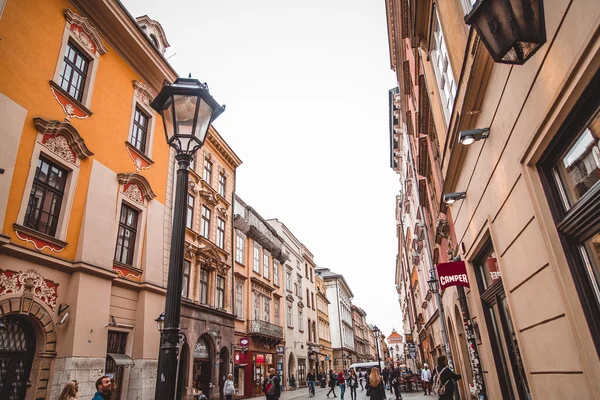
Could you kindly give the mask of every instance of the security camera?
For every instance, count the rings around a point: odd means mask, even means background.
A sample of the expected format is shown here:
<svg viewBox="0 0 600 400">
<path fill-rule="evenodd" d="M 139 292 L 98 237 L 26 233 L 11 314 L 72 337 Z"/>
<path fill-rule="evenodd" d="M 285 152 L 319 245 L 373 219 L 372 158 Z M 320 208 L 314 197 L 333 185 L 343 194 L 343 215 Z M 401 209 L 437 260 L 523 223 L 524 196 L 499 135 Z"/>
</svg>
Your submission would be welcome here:
<svg viewBox="0 0 600 400">
<path fill-rule="evenodd" d="M 453 204 L 457 201 L 461 199 L 465 199 L 466 197 L 466 192 L 456 192 L 452 193 L 444 194 L 443 198 L 444 202 L 448 205 L 452 205 Z"/>
<path fill-rule="evenodd" d="M 463 145 L 469 145 L 473 143 L 482 139 L 487 139 L 489 136 L 490 128 L 484 128 L 480 129 L 477 129 L 460 131 L 459 136 L 459 142 Z"/>
<path fill-rule="evenodd" d="M 66 321 L 69 315 L 69 314 L 67 311 L 62 317 L 60 321 L 59 320 L 58 324 L 64 324 Z"/>
</svg>

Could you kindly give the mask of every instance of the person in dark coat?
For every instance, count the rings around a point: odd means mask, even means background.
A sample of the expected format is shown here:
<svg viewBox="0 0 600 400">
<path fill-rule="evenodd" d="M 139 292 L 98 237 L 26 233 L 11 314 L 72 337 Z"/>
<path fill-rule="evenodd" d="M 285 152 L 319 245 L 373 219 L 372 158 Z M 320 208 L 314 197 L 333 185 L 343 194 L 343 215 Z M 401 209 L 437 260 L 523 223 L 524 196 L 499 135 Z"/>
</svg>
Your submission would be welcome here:
<svg viewBox="0 0 600 400">
<path fill-rule="evenodd" d="M 281 387 L 280 378 L 277 376 L 274 368 L 269 368 L 269 375 L 263 383 L 263 393 L 265 393 L 267 400 L 278 400 L 281 394 Z M 273 386 L 272 392 L 273 393 L 269 394 L 271 386 Z"/>
<path fill-rule="evenodd" d="M 386 400 L 386 392 L 384 383 L 383 378 L 380 374 L 378 368 L 373 367 L 367 380 L 366 387 L 366 393 L 370 400 Z"/>
<path fill-rule="evenodd" d="M 436 382 L 436 378 L 439 373 L 441 381 L 441 385 L 445 387 L 445 391 L 444 394 L 438 395 L 440 400 L 452 400 L 454 392 L 454 380 L 461 380 L 461 375 L 454 373 L 448 366 L 448 361 L 446 356 L 439 356 L 437 362 L 438 366 L 434 369 L 432 377 L 432 382 Z"/>
<path fill-rule="evenodd" d="M 329 385 L 330 389 L 328 393 L 326 394 L 327 398 L 329 398 L 329 394 L 332 393 L 333 393 L 334 398 L 336 398 L 335 388 L 337 383 L 337 375 L 332 371 L 334 370 L 330 370 L 329 373 Z"/>
</svg>

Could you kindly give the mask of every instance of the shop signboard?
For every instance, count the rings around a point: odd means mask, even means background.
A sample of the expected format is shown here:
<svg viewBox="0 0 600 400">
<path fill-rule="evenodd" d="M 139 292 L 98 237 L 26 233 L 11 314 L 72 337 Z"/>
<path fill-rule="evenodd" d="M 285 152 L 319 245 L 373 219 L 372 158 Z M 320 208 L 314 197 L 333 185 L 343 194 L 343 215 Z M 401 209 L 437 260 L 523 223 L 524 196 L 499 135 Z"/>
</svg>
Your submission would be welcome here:
<svg viewBox="0 0 600 400">
<path fill-rule="evenodd" d="M 438 273 L 440 288 L 441 292 L 448 287 L 455 286 L 459 286 L 470 287 L 466 270 L 466 266 L 464 261 L 459 261 L 455 262 L 450 262 L 437 264 L 436 268 Z"/>
<path fill-rule="evenodd" d="M 243 347 L 248 347 L 249 345 L 249 338 L 247 337 L 241 337 L 239 340 L 239 345 Z"/>
<path fill-rule="evenodd" d="M 255 360 L 256 364 L 264 364 L 265 362 L 265 358 L 264 354 L 257 354 Z"/>
</svg>

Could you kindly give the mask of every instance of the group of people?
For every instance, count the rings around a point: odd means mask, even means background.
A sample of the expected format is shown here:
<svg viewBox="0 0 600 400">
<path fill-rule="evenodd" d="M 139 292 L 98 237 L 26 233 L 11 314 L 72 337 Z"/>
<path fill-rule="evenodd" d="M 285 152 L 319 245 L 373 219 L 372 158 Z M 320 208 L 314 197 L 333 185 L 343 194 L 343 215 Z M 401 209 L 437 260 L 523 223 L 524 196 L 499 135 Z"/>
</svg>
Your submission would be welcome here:
<svg viewBox="0 0 600 400">
<path fill-rule="evenodd" d="M 111 400 L 116 398 L 116 391 L 117 387 L 116 383 L 112 377 L 105 375 L 97 380 L 95 384 L 96 392 L 92 400 Z M 79 383 L 75 380 L 70 380 L 64 387 L 58 399 L 59 400 L 78 400 Z"/>
</svg>

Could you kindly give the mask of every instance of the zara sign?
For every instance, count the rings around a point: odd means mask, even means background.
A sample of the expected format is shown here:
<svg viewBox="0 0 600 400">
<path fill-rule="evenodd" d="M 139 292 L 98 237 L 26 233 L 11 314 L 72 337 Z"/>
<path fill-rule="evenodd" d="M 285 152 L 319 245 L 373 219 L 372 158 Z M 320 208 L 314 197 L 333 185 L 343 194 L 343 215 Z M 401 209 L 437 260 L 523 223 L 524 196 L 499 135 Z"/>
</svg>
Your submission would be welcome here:
<svg viewBox="0 0 600 400">
<path fill-rule="evenodd" d="M 440 285 L 440 291 L 442 291 L 446 288 L 452 286 L 459 286 L 470 287 L 466 270 L 466 265 L 462 260 L 457 262 L 453 262 L 443 263 L 437 264 L 437 269 Z"/>
</svg>

